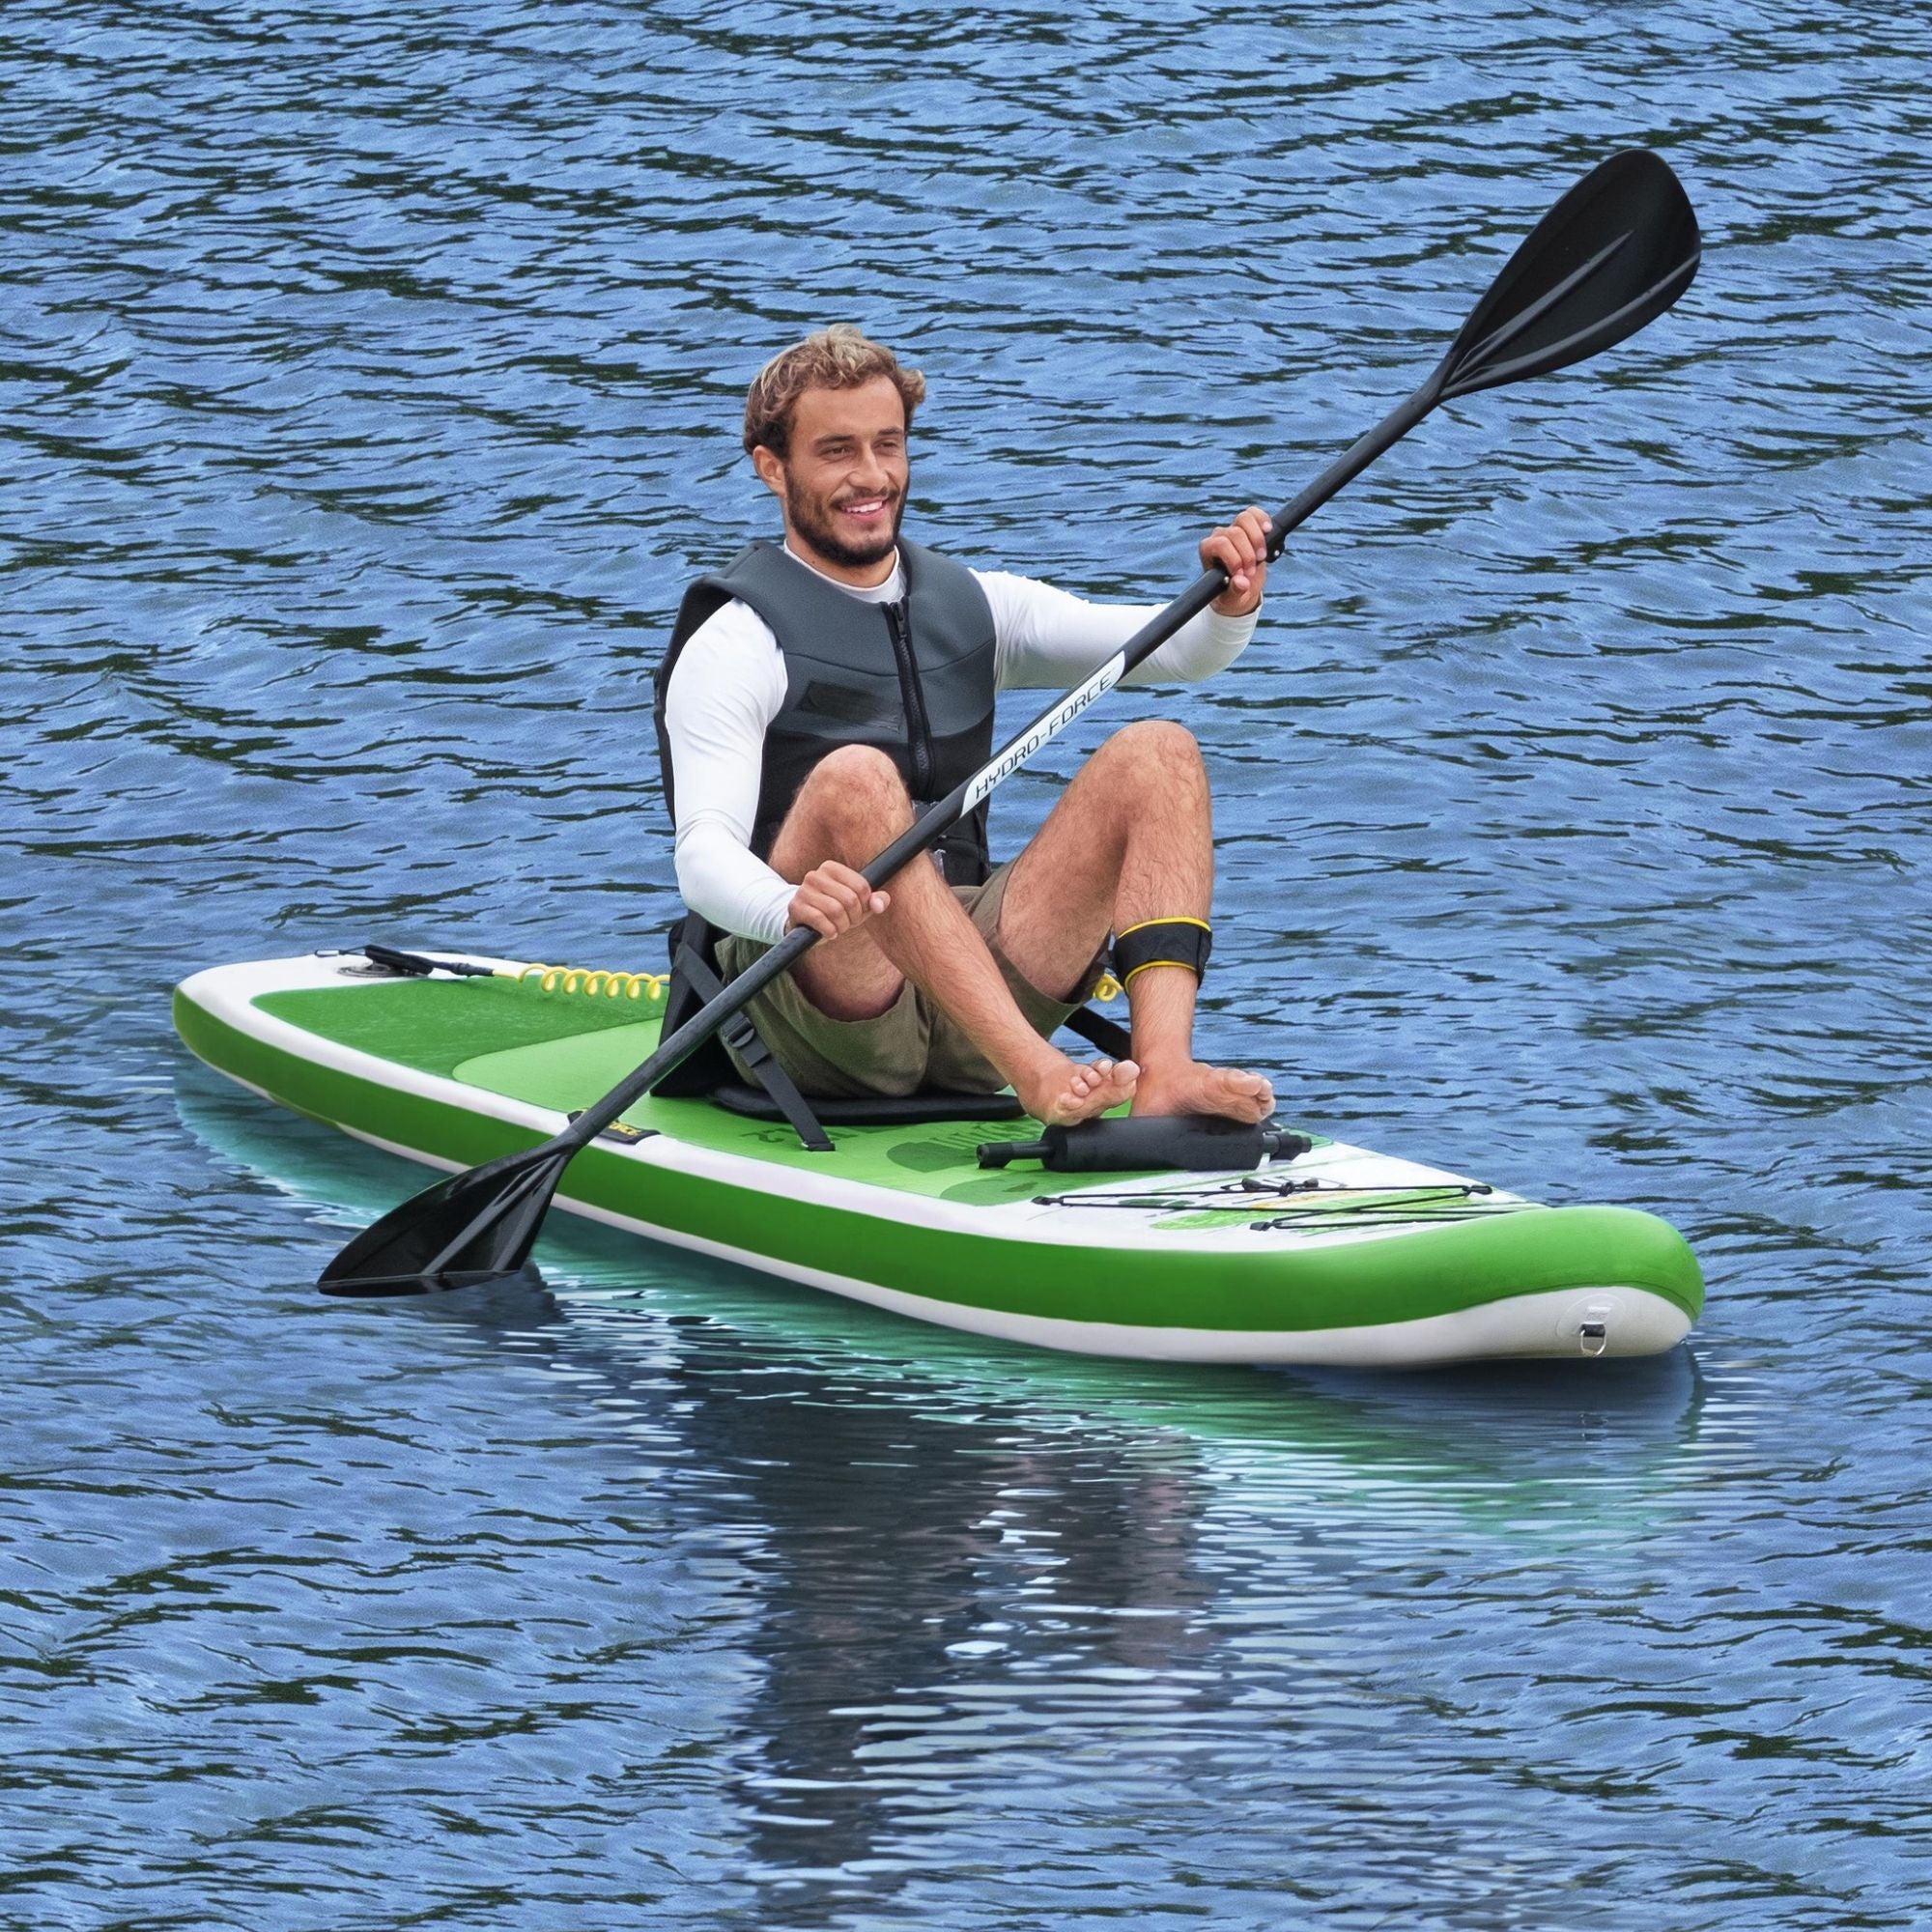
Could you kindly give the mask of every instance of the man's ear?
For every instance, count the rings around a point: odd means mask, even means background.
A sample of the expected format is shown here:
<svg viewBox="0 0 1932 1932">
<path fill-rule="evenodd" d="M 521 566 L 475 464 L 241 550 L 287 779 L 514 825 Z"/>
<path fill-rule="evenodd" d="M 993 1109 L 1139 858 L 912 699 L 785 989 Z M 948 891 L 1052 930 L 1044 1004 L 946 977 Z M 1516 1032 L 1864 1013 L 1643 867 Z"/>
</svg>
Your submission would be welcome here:
<svg viewBox="0 0 1932 1932">
<path fill-rule="evenodd" d="M 760 444 L 752 451 L 753 466 L 761 481 L 783 502 L 784 497 L 782 462 L 775 452 L 767 446 Z"/>
</svg>

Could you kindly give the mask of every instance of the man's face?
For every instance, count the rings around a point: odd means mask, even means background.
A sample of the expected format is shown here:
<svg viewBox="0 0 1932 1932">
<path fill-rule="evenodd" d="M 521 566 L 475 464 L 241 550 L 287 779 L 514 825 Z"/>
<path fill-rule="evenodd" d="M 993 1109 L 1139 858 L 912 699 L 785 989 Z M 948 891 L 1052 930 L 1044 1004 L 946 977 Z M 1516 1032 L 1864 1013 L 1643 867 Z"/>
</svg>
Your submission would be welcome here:
<svg viewBox="0 0 1932 1932">
<path fill-rule="evenodd" d="M 904 409 L 895 385 L 883 376 L 859 387 L 846 389 L 808 388 L 794 408 L 788 453 L 782 460 L 764 448 L 754 454 L 759 474 L 782 500 L 789 528 L 807 549 L 837 568 L 863 569 L 883 562 L 894 551 L 904 507 L 909 472 Z"/>
</svg>

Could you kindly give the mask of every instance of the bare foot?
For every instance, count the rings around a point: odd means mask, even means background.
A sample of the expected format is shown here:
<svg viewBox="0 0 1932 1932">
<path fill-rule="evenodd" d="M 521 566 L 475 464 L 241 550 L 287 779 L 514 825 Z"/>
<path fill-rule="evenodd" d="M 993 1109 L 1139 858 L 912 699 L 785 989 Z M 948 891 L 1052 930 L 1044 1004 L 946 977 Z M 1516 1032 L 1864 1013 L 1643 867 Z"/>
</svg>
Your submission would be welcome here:
<svg viewBox="0 0 1932 1932">
<path fill-rule="evenodd" d="M 1028 1114 L 1046 1124 L 1070 1124 L 1095 1117 L 1134 1097 L 1139 1069 L 1133 1061 L 1099 1061 L 1092 1065 L 1078 1065 L 1056 1051 L 1043 1060 L 1037 1068 L 1013 1080 L 1013 1087 Z"/>
<path fill-rule="evenodd" d="M 1265 1078 L 1240 1069 L 1215 1067 L 1204 1063 L 1189 1061 L 1170 1064 L 1144 1071 L 1135 1090 L 1132 1110 L 1135 1116 L 1221 1116 L 1244 1122 L 1262 1122 L 1270 1117 L 1274 1104 L 1273 1089 Z"/>
</svg>

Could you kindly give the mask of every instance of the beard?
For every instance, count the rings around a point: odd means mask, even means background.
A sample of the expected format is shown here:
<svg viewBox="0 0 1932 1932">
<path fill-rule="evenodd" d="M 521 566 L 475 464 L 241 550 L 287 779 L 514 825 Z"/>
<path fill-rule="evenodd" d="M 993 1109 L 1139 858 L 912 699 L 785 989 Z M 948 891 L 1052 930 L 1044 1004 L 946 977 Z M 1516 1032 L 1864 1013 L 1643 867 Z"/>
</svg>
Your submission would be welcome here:
<svg viewBox="0 0 1932 1932">
<path fill-rule="evenodd" d="M 810 497 L 796 486 L 787 469 L 785 505 L 793 529 L 811 549 L 831 562 L 846 568 L 863 568 L 884 561 L 895 549 L 905 506 L 905 491 L 885 492 L 886 504 L 890 514 L 890 527 L 874 536 L 852 540 L 839 531 L 836 520 L 835 499 Z"/>
</svg>

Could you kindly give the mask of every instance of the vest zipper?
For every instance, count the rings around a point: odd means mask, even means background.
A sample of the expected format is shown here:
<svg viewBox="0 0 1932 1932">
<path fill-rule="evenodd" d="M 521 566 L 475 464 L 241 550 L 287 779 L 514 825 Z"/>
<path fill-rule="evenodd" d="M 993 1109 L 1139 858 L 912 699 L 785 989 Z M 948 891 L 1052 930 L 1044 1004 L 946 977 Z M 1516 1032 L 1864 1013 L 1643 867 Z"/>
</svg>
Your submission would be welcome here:
<svg viewBox="0 0 1932 1932">
<path fill-rule="evenodd" d="M 933 744 L 911 638 L 908 599 L 885 607 L 908 724 L 913 768 L 913 796 L 918 803 L 929 802 L 935 759 Z"/>
</svg>

